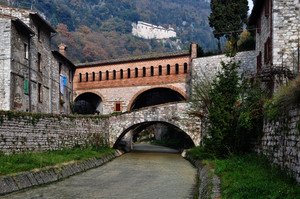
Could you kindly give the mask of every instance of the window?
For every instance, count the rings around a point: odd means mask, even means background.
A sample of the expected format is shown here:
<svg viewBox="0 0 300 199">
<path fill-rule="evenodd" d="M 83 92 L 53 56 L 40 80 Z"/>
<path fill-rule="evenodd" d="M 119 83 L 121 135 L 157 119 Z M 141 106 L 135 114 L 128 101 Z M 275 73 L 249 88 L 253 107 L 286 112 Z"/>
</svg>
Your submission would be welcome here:
<svg viewBox="0 0 300 199">
<path fill-rule="evenodd" d="M 29 94 L 29 83 L 28 79 L 25 79 L 24 82 L 24 92 L 25 94 Z"/>
<path fill-rule="evenodd" d="M 137 79 L 138 75 L 138 68 L 135 68 L 135 76 Z"/>
<path fill-rule="evenodd" d="M 107 69 L 106 74 L 106 80 L 109 80 L 109 71 Z"/>
<path fill-rule="evenodd" d="M 27 59 L 28 59 L 28 46 L 25 42 L 24 44 L 24 58 Z"/>
<path fill-rule="evenodd" d="M 92 81 L 95 81 L 95 72 L 93 72 L 92 75 Z"/>
<path fill-rule="evenodd" d="M 184 63 L 184 73 L 187 73 L 188 67 L 187 68 L 187 63 Z"/>
<path fill-rule="evenodd" d="M 130 75 L 131 72 L 130 69 L 127 69 L 127 77 L 130 78 L 131 77 L 131 73 Z"/>
<path fill-rule="evenodd" d="M 42 72 L 42 64 L 41 55 L 42 54 L 38 53 L 38 59 L 37 63 L 38 71 L 41 72 Z"/>
<path fill-rule="evenodd" d="M 59 74 L 61 74 L 62 68 L 62 63 L 59 63 Z"/>
<path fill-rule="evenodd" d="M 264 46 L 264 62 L 265 64 L 269 63 L 269 62 L 271 58 L 271 45 L 270 36 L 265 43 Z"/>
<path fill-rule="evenodd" d="M 116 70 L 113 70 L 113 79 L 116 79 Z"/>
<path fill-rule="evenodd" d="M 155 67 L 151 66 L 151 76 L 154 76 L 154 68 Z"/>
<path fill-rule="evenodd" d="M 178 74 L 179 74 L 179 64 L 176 64 L 175 67 L 175 73 Z"/>
<path fill-rule="evenodd" d="M 72 72 L 73 71 L 69 70 L 69 81 L 71 84 L 73 77 L 72 76 Z"/>
<path fill-rule="evenodd" d="M 261 69 L 262 65 L 261 60 L 262 62 L 262 54 L 260 51 L 259 54 L 257 57 L 257 71 L 258 73 Z"/>
<path fill-rule="evenodd" d="M 170 65 L 167 65 L 167 75 L 170 75 Z"/>
<path fill-rule="evenodd" d="M 38 85 L 38 100 L 41 104 L 43 100 L 43 96 L 42 93 L 43 95 L 42 90 L 42 86 L 39 82 Z"/>
<path fill-rule="evenodd" d="M 86 73 L 86 82 L 88 82 L 88 73 Z"/>
<path fill-rule="evenodd" d="M 121 103 L 120 102 L 116 102 L 115 105 L 115 110 L 113 111 L 117 112 L 121 112 Z"/>
<path fill-rule="evenodd" d="M 79 73 L 79 82 L 82 82 L 82 75 L 83 74 Z"/>
<path fill-rule="evenodd" d="M 260 16 L 257 22 L 257 28 L 256 26 L 257 30 L 257 33 L 260 33 L 261 31 L 261 19 Z"/>
<path fill-rule="evenodd" d="M 143 77 L 147 76 L 146 75 L 146 67 L 143 67 Z"/>
<path fill-rule="evenodd" d="M 265 0 L 265 15 L 266 17 L 269 16 L 270 12 L 270 5 L 269 7 L 270 3 L 269 0 Z"/>
<path fill-rule="evenodd" d="M 103 72 L 99 71 L 99 81 L 102 81 L 102 73 Z"/>
<path fill-rule="evenodd" d="M 159 65 L 159 76 L 163 75 L 162 74 L 162 67 L 163 66 Z"/>
<path fill-rule="evenodd" d="M 120 72 L 120 79 L 123 79 L 123 69 L 121 69 Z"/>
</svg>

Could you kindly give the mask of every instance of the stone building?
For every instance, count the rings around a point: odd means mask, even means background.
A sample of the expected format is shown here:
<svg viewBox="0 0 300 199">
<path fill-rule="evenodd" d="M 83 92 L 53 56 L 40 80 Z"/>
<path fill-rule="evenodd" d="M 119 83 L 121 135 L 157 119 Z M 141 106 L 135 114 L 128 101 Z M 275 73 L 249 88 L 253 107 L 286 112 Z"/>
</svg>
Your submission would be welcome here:
<svg viewBox="0 0 300 199">
<path fill-rule="evenodd" d="M 256 29 L 256 47 L 257 65 L 258 77 L 262 78 L 262 79 L 271 90 L 276 90 L 281 83 L 289 78 L 291 78 L 299 73 L 299 39 L 300 23 L 299 19 L 300 13 L 300 0 L 255 0 L 253 10 L 249 20 L 248 25 L 253 25 Z"/>
<path fill-rule="evenodd" d="M 196 57 L 197 49 L 197 44 L 191 44 L 191 54 L 187 51 L 174 53 L 170 53 L 152 56 L 146 56 L 131 58 L 119 59 L 79 64 L 76 66 L 76 70 L 74 78 L 75 108 L 77 113 L 95 113 L 108 114 L 114 112 L 123 112 L 133 110 L 139 108 L 153 105 L 185 100 L 188 96 L 191 66 L 191 60 Z"/>
<path fill-rule="evenodd" d="M 74 73 L 74 66 L 63 56 L 59 56 L 57 52 L 51 52 L 51 39 L 55 31 L 53 27 L 37 13 L 29 10 L 0 6 L 1 23 L 0 28 L 1 33 L 0 38 L 0 79 L 1 83 L 0 88 L 0 110 L 10 110 L 34 112 L 53 113 L 70 113 L 70 109 L 56 109 L 54 103 L 60 102 L 60 97 L 58 93 L 52 89 L 59 89 L 60 80 L 58 68 L 54 64 L 58 62 L 61 63 L 66 62 L 69 66 L 62 64 L 62 67 L 73 68 Z"/>
<path fill-rule="evenodd" d="M 161 26 L 158 26 L 144 22 L 140 21 L 138 21 L 136 25 L 136 23 L 132 23 L 132 34 L 135 36 L 140 37 L 146 39 L 159 39 L 176 38 L 177 35 L 176 34 L 175 30 L 171 27 L 170 27 L 167 29 Z"/>
</svg>

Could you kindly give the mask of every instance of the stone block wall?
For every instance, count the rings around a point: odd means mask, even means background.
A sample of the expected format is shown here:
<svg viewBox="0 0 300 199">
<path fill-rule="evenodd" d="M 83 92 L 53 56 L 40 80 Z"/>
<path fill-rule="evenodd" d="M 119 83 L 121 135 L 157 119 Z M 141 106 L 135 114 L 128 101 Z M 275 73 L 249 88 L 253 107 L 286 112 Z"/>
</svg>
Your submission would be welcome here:
<svg viewBox="0 0 300 199">
<path fill-rule="evenodd" d="M 204 74 L 209 77 L 211 77 L 215 76 L 217 72 L 221 69 L 221 65 L 220 62 L 222 61 L 226 63 L 230 61 L 231 58 L 224 55 L 215 55 L 217 56 L 212 56 L 206 57 L 196 58 L 192 60 L 192 76 L 200 77 Z M 251 75 L 256 73 L 256 55 L 255 51 L 248 51 L 244 52 L 241 52 L 237 54 L 235 58 L 236 60 L 241 62 L 241 66 L 239 70 L 239 73 L 245 73 L 246 77 L 251 77 Z"/>
<path fill-rule="evenodd" d="M 9 110 L 10 108 L 10 92 L 11 94 L 10 87 L 10 82 L 11 62 L 10 58 L 11 56 L 11 47 L 10 49 L 11 43 L 11 20 L 9 19 L 4 18 L 0 18 L 0 100 L 0 109 L 3 110 Z"/>
<path fill-rule="evenodd" d="M 297 50 L 298 40 L 300 36 L 300 23 L 299 19 L 300 13 L 300 0 L 277 0 L 273 2 L 273 64 L 281 66 L 282 64 L 288 67 L 291 71 L 296 70 L 293 67 L 293 56 L 297 58 Z M 283 57 L 281 52 L 285 51 L 283 52 Z"/>
<path fill-rule="evenodd" d="M 67 147 L 73 147 L 77 145 L 82 146 L 91 145 L 95 139 L 100 139 L 101 136 L 108 143 L 108 134 L 106 133 L 108 125 L 108 119 L 97 117 L 81 117 L 54 115 L 31 114 L 15 112 L 0 112 L 0 151 L 9 154 L 16 152 L 17 153 L 27 151 L 44 151 L 61 149 Z"/>
<path fill-rule="evenodd" d="M 282 168 L 290 172 L 296 179 L 300 184 L 300 109 L 294 109 L 289 112 L 290 119 L 288 123 L 282 122 L 270 123 L 266 122 L 264 125 L 264 135 L 261 140 L 261 142 L 256 149 L 258 153 L 262 153 L 269 159 L 272 164 L 278 165 Z"/>
</svg>

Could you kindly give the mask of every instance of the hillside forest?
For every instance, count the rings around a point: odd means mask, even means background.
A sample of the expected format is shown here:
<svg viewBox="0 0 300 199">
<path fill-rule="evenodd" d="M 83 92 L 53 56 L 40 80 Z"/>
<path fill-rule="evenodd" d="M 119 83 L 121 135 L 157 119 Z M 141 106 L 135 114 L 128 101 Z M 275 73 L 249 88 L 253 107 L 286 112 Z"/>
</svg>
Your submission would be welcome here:
<svg viewBox="0 0 300 199">
<path fill-rule="evenodd" d="M 188 49 L 191 42 L 197 42 L 205 51 L 217 49 L 217 41 L 214 37 L 208 23 L 208 17 L 210 13 L 210 6 L 207 0 L 136 0 L 0 0 L 1 4 L 38 11 L 43 16 L 56 28 L 57 34 L 54 38 L 53 47 L 55 48 L 61 42 L 67 44 L 68 48 L 67 56 L 75 63 L 80 63 L 131 56 L 138 56 L 148 54 L 154 54 Z M 131 34 L 132 26 L 132 22 L 143 21 L 156 25 L 160 25 L 167 28 L 170 25 L 174 28 L 177 34 L 177 38 L 173 38 L 161 40 L 148 40 L 135 37 Z"/>
</svg>

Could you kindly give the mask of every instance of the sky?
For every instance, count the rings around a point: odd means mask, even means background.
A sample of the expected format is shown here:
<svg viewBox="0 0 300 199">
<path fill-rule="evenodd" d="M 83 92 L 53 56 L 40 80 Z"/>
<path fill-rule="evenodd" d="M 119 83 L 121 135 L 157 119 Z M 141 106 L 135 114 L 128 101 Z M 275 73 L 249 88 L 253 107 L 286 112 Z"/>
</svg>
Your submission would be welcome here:
<svg viewBox="0 0 300 199">
<path fill-rule="evenodd" d="M 250 15 L 253 7 L 253 1 L 252 0 L 248 0 L 248 2 L 249 10 L 248 12 Z"/>
</svg>

